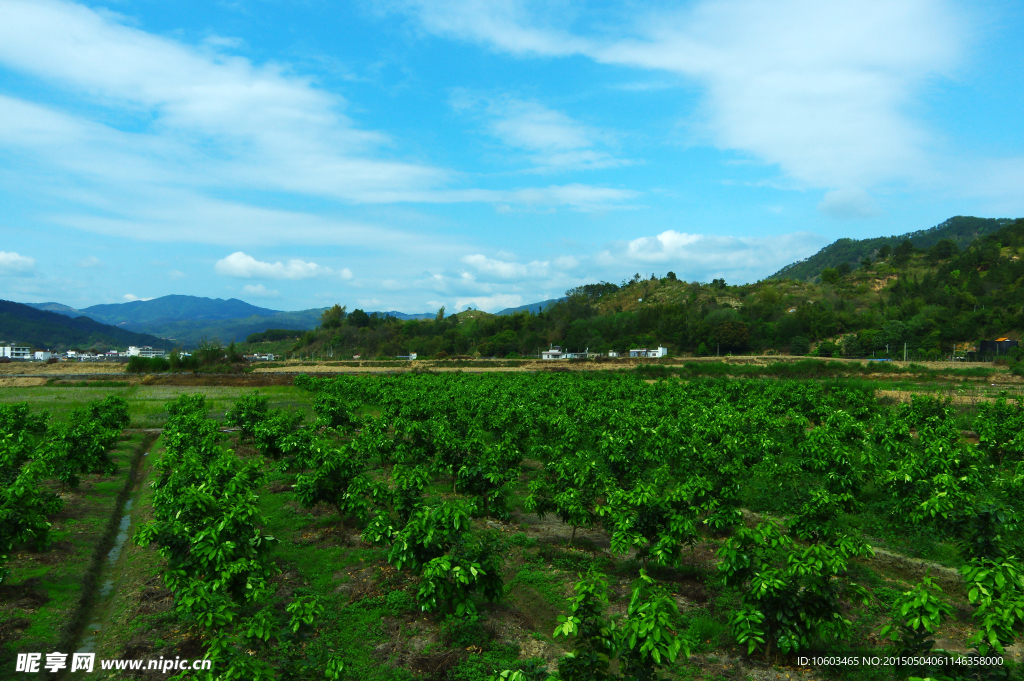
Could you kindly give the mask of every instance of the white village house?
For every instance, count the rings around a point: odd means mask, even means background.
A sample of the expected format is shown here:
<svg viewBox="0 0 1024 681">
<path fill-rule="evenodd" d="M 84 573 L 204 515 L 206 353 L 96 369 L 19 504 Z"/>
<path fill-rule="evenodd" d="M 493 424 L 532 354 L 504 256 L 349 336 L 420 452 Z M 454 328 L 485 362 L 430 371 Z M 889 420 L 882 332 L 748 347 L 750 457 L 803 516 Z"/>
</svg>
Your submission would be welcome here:
<svg viewBox="0 0 1024 681">
<path fill-rule="evenodd" d="M 32 349 L 27 346 L 0 346 L 0 357 L 4 357 L 12 359 L 17 359 L 28 360 L 32 359 Z"/>
<path fill-rule="evenodd" d="M 660 346 L 658 348 L 654 349 L 641 348 L 629 350 L 629 357 L 634 358 L 658 358 L 667 356 L 667 348 Z"/>
<path fill-rule="evenodd" d="M 154 357 L 162 357 L 165 355 L 165 351 L 161 349 L 155 349 L 150 346 L 129 346 L 128 351 L 128 356 L 130 357 L 137 356 L 149 358 Z"/>
<path fill-rule="evenodd" d="M 564 354 L 560 346 L 553 346 L 548 349 L 541 352 L 541 356 L 543 360 L 552 360 L 563 359 Z"/>
<path fill-rule="evenodd" d="M 581 353 L 566 352 L 559 346 L 553 346 L 548 349 L 541 352 L 541 358 L 545 360 L 572 359 L 583 359 L 598 356 L 596 353 L 589 353 L 589 349 Z M 630 349 L 628 356 L 632 358 L 657 358 L 667 356 L 668 352 L 667 348 L 660 346 L 655 349 L 640 348 L 634 349 Z M 610 351 L 606 355 L 611 358 L 616 358 L 620 356 L 618 352 Z"/>
</svg>

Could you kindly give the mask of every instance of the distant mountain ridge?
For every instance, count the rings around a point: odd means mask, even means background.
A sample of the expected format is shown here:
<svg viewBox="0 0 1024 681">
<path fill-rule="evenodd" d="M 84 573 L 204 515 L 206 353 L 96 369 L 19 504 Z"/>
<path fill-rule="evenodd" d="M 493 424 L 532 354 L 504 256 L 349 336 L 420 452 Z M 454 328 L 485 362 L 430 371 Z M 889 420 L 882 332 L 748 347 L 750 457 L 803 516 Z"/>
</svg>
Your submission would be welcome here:
<svg viewBox="0 0 1024 681">
<path fill-rule="evenodd" d="M 83 316 L 84 313 L 69 306 L 54 302 L 48 302 L 44 303 L 20 303 L 39 310 L 59 313 L 71 317 L 76 317 Z"/>
<path fill-rule="evenodd" d="M 323 308 L 295 311 L 282 311 L 259 307 L 234 298 L 224 299 L 182 295 L 168 295 L 150 300 L 98 305 L 77 309 L 57 302 L 24 303 L 29 307 L 75 318 L 83 317 L 128 331 L 158 336 L 171 345 L 193 346 L 203 338 L 217 338 L 224 342 L 243 341 L 251 334 L 263 332 L 270 328 L 283 328 L 309 330 L 318 326 Z M 402 320 L 419 319 L 433 319 L 436 313 L 409 314 L 396 311 L 377 311 L 378 316 L 390 315 Z"/>
<path fill-rule="evenodd" d="M 85 316 L 74 317 L 68 314 L 39 309 L 34 306 L 0 300 L 0 339 L 4 344 L 17 343 L 43 349 L 60 350 L 72 349 L 113 348 L 124 349 L 131 345 L 171 349 L 174 344 L 164 339 L 148 334 L 138 333 L 102 323 Z"/>
<path fill-rule="evenodd" d="M 53 312 L 73 318 L 84 317 L 126 330 L 158 336 L 170 340 L 172 344 L 193 346 L 202 338 L 219 338 L 222 342 L 241 341 L 255 333 L 260 333 L 270 328 L 309 330 L 317 328 L 323 308 L 295 311 L 281 311 L 255 306 L 237 299 L 225 299 L 180 295 L 170 295 L 149 300 L 97 305 L 79 309 L 55 302 L 24 304 L 38 310 Z M 392 310 L 388 311 L 366 311 L 381 317 L 391 316 L 401 320 L 429 320 L 436 316 L 436 312 L 408 313 Z M 527 311 L 535 313 L 547 308 L 562 299 L 552 299 L 499 311 L 499 316 Z"/>
<path fill-rule="evenodd" d="M 819 275 L 825 269 L 847 263 L 856 268 L 865 257 L 873 257 L 885 244 L 893 248 L 906 239 L 919 249 L 927 249 L 945 239 L 951 239 L 962 250 L 976 239 L 995 232 L 1014 220 L 1005 218 L 998 219 L 956 216 L 932 228 L 894 236 L 858 240 L 846 238 L 839 239 L 809 258 L 789 264 L 765 280 L 780 279 L 809 280 Z"/>
<path fill-rule="evenodd" d="M 269 328 L 290 328 L 306 330 L 314 328 L 319 322 L 323 308 L 297 311 L 280 311 L 256 306 L 234 298 L 224 299 L 182 295 L 169 295 L 150 300 L 111 304 L 103 304 L 77 309 L 55 302 L 27 304 L 31 307 L 74 317 L 82 316 L 130 331 L 158 336 L 169 340 L 171 345 L 193 346 L 203 338 L 217 338 L 226 343 L 233 340 L 242 341 L 250 334 L 264 331 Z"/>
<path fill-rule="evenodd" d="M 506 308 L 496 313 L 498 315 L 509 315 L 524 312 L 529 312 L 534 314 L 538 313 L 551 306 L 566 299 L 563 297 L 527 304 L 512 308 Z"/>
<path fill-rule="evenodd" d="M 177 320 L 214 320 L 246 318 L 255 316 L 268 317 L 278 315 L 279 311 L 255 306 L 237 299 L 208 298 L 184 295 L 168 295 L 162 297 L 144 301 L 135 301 L 117 304 L 101 304 L 79 310 L 82 314 L 109 324 L 120 324 L 124 323 L 137 324 L 165 322 Z"/>
<path fill-rule="evenodd" d="M 418 320 L 434 319 L 437 313 L 412 313 L 412 314 L 395 311 L 371 311 L 366 313 L 371 315 L 376 314 L 381 317 L 384 317 L 389 315 L 401 320 L 406 321 L 415 319 Z"/>
</svg>

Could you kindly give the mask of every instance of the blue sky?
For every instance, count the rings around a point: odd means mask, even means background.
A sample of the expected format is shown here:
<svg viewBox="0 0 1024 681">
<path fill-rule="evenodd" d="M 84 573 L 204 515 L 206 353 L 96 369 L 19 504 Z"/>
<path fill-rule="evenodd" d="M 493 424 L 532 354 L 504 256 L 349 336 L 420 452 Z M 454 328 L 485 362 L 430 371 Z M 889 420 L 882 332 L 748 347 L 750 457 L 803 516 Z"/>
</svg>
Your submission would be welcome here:
<svg viewBox="0 0 1024 681">
<path fill-rule="evenodd" d="M 686 280 L 755 281 L 839 238 L 887 235 L 931 227 L 954 215 L 1024 216 L 1024 69 L 1024 5 L 901 0 L 823 3 L 799 0 L 671 2 L 386 1 L 242 0 L 211 2 L 0 0 L 0 297 L 26 302 L 58 301 L 77 307 L 178 293 L 243 300 L 281 310 L 333 305 L 413 312 L 475 307 L 491 311 L 557 296 L 576 284 L 673 271 Z"/>
</svg>

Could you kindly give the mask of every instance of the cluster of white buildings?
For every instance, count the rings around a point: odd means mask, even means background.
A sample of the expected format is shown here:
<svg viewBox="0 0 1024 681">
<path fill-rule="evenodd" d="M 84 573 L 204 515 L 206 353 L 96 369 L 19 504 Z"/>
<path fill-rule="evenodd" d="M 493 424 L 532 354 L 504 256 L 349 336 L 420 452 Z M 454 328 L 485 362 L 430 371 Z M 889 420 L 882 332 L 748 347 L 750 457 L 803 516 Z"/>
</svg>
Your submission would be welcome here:
<svg viewBox="0 0 1024 681">
<path fill-rule="evenodd" d="M 161 349 L 155 349 L 149 346 L 131 346 L 125 351 L 112 350 L 102 353 L 79 352 L 74 350 L 70 350 L 64 353 L 57 353 L 46 350 L 33 349 L 29 346 L 9 345 L 0 347 L 0 357 L 23 361 L 47 361 L 53 358 L 64 361 L 114 361 L 135 356 L 148 357 L 163 357 L 166 353 Z"/>
<path fill-rule="evenodd" d="M 545 360 L 574 359 L 583 359 L 603 356 L 599 353 L 589 353 L 589 349 L 581 353 L 566 352 L 559 346 L 553 346 L 548 349 L 541 352 L 541 358 Z M 654 358 L 665 357 L 668 353 L 667 348 L 659 346 L 655 349 L 640 348 L 634 349 L 630 349 L 625 356 L 632 358 Z M 620 357 L 620 353 L 613 351 L 609 351 L 606 356 L 612 358 L 616 358 Z"/>
</svg>

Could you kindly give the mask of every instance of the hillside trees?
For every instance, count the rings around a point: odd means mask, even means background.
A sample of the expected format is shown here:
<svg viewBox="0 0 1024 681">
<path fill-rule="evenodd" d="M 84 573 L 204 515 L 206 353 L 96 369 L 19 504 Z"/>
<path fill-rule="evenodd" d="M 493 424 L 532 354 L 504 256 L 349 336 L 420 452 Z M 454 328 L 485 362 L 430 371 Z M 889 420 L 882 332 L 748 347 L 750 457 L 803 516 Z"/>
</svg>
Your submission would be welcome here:
<svg viewBox="0 0 1024 681">
<path fill-rule="evenodd" d="M 421 357 L 471 355 L 504 357 L 533 355 L 551 342 L 573 350 L 602 352 L 664 344 L 676 355 L 698 352 L 701 343 L 711 351 L 720 343 L 724 352 L 786 351 L 798 336 L 812 344 L 841 335 L 861 337 L 844 345 L 847 356 L 886 352 L 893 356 L 902 352 L 904 342 L 913 355 L 940 356 L 954 343 L 1024 331 L 1019 294 L 1024 265 L 1017 250 L 1024 244 L 1024 221 L 1017 221 L 974 241 L 915 239 L 901 243 L 873 239 L 868 254 L 877 251 L 878 261 L 855 273 L 848 266 L 858 258 L 840 253 L 825 267 L 799 276 L 800 281 L 776 280 L 734 287 L 719 279 L 709 285 L 682 282 L 669 277 L 653 280 L 635 277 L 620 286 L 603 282 L 571 288 L 563 300 L 538 313 L 451 315 L 435 319 L 401 321 L 359 311 L 327 321 L 294 349 L 300 352 L 331 349 L 371 357 L 417 354 Z M 823 273 L 825 287 L 807 283 L 807 277 Z M 904 325 L 901 334 L 882 327 L 894 322 Z M 919 242 L 932 249 L 926 257 L 913 245 Z M 894 250 L 883 256 L 886 244 Z"/>
</svg>

